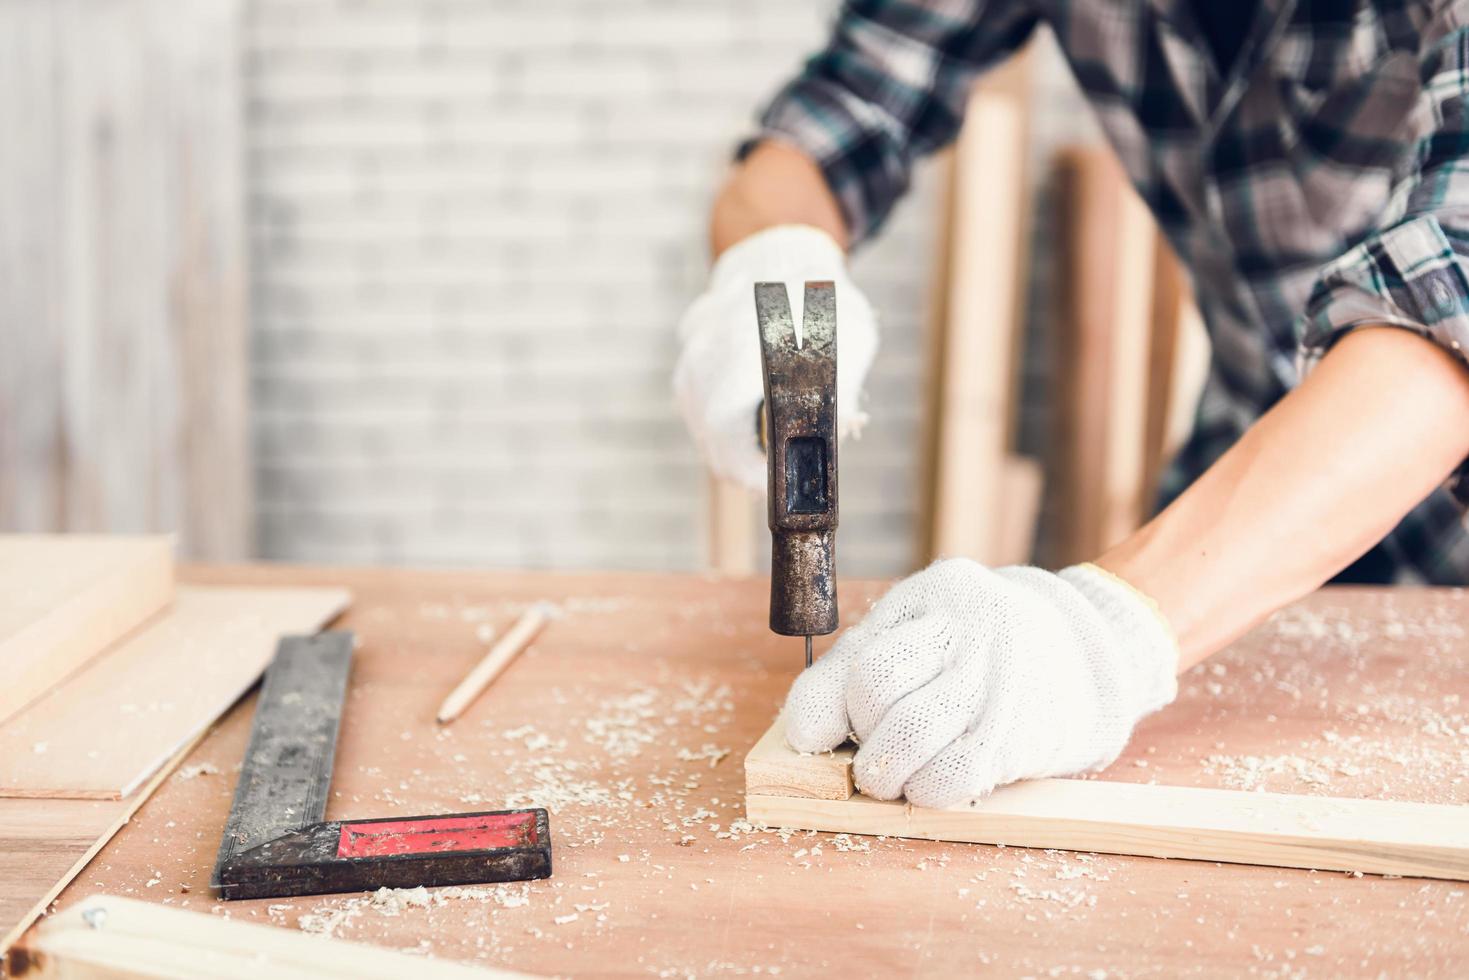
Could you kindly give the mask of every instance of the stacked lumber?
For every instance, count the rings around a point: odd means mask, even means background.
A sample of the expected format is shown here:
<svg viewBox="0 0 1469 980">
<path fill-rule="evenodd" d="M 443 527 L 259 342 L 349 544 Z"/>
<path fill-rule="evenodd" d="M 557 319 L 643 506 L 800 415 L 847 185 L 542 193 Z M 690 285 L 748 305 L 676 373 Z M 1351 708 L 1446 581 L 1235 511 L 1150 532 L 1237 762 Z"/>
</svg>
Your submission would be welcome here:
<svg viewBox="0 0 1469 980">
<path fill-rule="evenodd" d="M 1042 466 L 1014 451 L 1020 389 L 1018 379 L 1029 271 L 1029 243 L 1032 218 L 1031 181 L 1028 165 L 1030 85 L 1029 55 L 1022 55 L 983 79 L 970 93 L 956 145 L 943 157 L 947 186 L 940 205 L 940 236 L 927 348 L 925 429 L 917 565 L 943 557 L 967 557 L 996 565 L 1026 562 L 1030 558 L 1043 485 Z"/>
<path fill-rule="evenodd" d="M 176 585 L 172 538 L 164 536 L 129 537 L 0 535 L 0 956 L 83 866 L 117 832 L 215 720 L 259 678 L 281 634 L 315 632 L 341 613 L 351 597 L 342 589 L 207 588 Z"/>
<path fill-rule="evenodd" d="M 1208 342 L 1184 272 L 1111 150 L 1100 146 L 1065 147 L 1056 162 L 1065 200 L 1066 227 L 1064 308 L 1055 328 L 1053 374 L 1056 391 L 1049 472 L 1055 497 L 1051 528 L 1051 564 L 1060 565 L 1092 559 L 1139 527 L 1149 517 L 1164 463 L 1186 435 L 1207 366 Z"/>
</svg>

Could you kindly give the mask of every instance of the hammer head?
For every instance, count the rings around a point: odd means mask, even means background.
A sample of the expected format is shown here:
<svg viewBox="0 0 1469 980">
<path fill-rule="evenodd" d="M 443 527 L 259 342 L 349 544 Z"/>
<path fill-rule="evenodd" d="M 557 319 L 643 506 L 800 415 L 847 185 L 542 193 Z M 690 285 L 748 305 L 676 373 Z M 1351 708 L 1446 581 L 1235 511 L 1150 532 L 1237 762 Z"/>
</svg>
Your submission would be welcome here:
<svg viewBox="0 0 1469 980">
<path fill-rule="evenodd" d="M 761 340 L 765 396 L 762 422 L 768 462 L 768 521 L 772 534 L 772 559 L 770 625 L 774 632 L 785 635 L 822 635 L 835 631 L 838 621 L 835 578 L 835 532 L 838 521 L 836 394 L 836 308 L 832 282 L 806 282 L 801 337 L 797 338 L 785 283 L 756 283 L 755 300 Z"/>
</svg>

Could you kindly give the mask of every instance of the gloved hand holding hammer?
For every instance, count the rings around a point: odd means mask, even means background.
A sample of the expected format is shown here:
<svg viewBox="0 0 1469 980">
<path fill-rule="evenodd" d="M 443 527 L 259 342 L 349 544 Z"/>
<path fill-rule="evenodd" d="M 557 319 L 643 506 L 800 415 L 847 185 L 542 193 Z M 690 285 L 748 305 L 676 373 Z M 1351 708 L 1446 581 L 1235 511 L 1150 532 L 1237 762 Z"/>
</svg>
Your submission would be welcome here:
<svg viewBox="0 0 1469 980">
<path fill-rule="evenodd" d="M 761 281 L 790 282 L 794 323 L 802 323 L 800 285 L 809 279 L 835 282 L 841 353 L 838 363 L 838 417 L 842 436 L 857 434 L 866 417 L 859 407 L 862 386 L 877 348 L 876 321 L 869 303 L 847 276 L 845 254 L 830 234 L 815 227 L 791 224 L 764 229 L 727 249 L 715 262 L 708 289 L 694 301 L 678 327 L 682 351 L 675 370 L 674 387 L 683 416 L 715 475 L 763 493 L 767 477 L 766 460 L 758 439 L 757 413 L 763 397 L 760 354 L 752 284 Z"/>
<path fill-rule="evenodd" d="M 1037 569 L 986 569 L 972 561 L 940 562 L 900 583 L 792 688 L 786 709 L 789 742 L 800 751 L 828 751 L 853 736 L 862 743 L 853 774 L 865 793 L 885 800 L 905 794 L 922 805 L 947 805 L 1017 778 L 1071 772 L 1109 762 L 1121 750 L 1137 718 L 1172 699 L 1177 653 L 1165 622 L 1131 587 L 1095 567 L 1083 566 L 1055 576 Z M 808 186 L 818 204 L 804 215 L 829 226 L 782 224 L 753 231 L 718 254 L 707 291 L 693 303 L 679 327 L 682 349 L 673 379 L 681 410 L 714 473 L 755 490 L 765 490 L 768 464 L 757 437 L 756 419 L 763 397 L 753 282 L 787 282 L 794 306 L 806 280 L 830 280 L 836 283 L 838 339 L 838 426 L 844 435 L 858 429 L 863 418 L 857 402 L 877 341 L 873 311 L 848 276 L 833 205 L 807 164 L 779 146 L 757 150 L 715 210 L 715 246 L 759 223 L 759 215 L 739 201 L 744 185 Z"/>
</svg>

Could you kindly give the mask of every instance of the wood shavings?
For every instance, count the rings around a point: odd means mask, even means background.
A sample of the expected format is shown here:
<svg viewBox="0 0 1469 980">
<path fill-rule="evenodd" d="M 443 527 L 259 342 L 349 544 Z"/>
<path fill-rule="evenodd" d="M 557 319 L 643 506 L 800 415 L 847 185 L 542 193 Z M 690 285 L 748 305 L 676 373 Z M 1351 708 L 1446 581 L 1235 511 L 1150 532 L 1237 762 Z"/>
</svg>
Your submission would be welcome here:
<svg viewBox="0 0 1469 980">
<path fill-rule="evenodd" d="M 657 700 L 657 692 L 651 689 L 641 689 L 625 697 L 604 703 L 599 714 L 584 721 L 586 741 L 598 746 L 609 755 L 618 758 L 628 758 L 640 755 L 644 745 L 653 742 L 658 733 L 656 728 L 647 722 L 658 714 L 650 707 Z"/>
<path fill-rule="evenodd" d="M 1264 789 L 1269 777 L 1286 773 L 1309 785 L 1326 786 L 1331 782 L 1331 774 L 1313 760 L 1296 755 L 1236 756 L 1215 754 L 1204 759 L 1207 771 L 1221 775 L 1225 784 L 1233 788 L 1258 791 Z"/>
<path fill-rule="evenodd" d="M 727 747 L 722 747 L 706 743 L 697 751 L 684 748 L 678 749 L 677 758 L 681 760 L 693 762 L 707 759 L 709 767 L 712 768 L 717 765 L 725 758 L 730 755 L 731 749 Z"/>
<path fill-rule="evenodd" d="M 424 887 L 391 889 L 382 887 L 369 896 L 349 898 L 339 902 L 319 905 L 312 912 L 302 915 L 297 926 L 304 932 L 333 936 L 366 913 L 395 918 L 412 910 L 431 910 L 454 901 L 469 901 L 486 903 L 500 908 L 513 909 L 529 904 L 529 886 L 523 883 L 508 883 L 490 886 L 453 886 L 430 890 Z"/>
</svg>

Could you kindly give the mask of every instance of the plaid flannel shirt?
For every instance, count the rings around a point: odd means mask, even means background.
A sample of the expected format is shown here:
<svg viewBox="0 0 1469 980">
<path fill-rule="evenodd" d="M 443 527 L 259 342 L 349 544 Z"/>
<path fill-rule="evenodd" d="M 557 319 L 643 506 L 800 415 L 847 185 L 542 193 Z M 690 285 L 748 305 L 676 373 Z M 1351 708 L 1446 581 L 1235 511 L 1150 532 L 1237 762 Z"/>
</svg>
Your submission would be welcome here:
<svg viewBox="0 0 1469 980">
<path fill-rule="evenodd" d="M 1382 322 L 1416 331 L 1457 352 L 1469 342 L 1469 3 L 1349 0 L 1261 0 L 1234 64 L 1220 67 L 1186 0 L 847 0 L 828 43 L 764 112 L 760 137 L 791 143 L 819 162 L 857 241 L 873 233 L 906 189 L 914 160 L 953 139 L 973 77 L 1014 51 L 1040 22 L 1048 23 L 1109 140 L 1176 251 L 1191 271 L 1214 355 L 1192 433 L 1165 480 L 1165 501 L 1195 479 L 1346 332 L 1359 325 Z M 1422 503 L 1363 561 L 1366 580 L 1463 584 L 1469 581 L 1469 537 L 1463 526 L 1466 481 L 1456 477 Z"/>
</svg>

